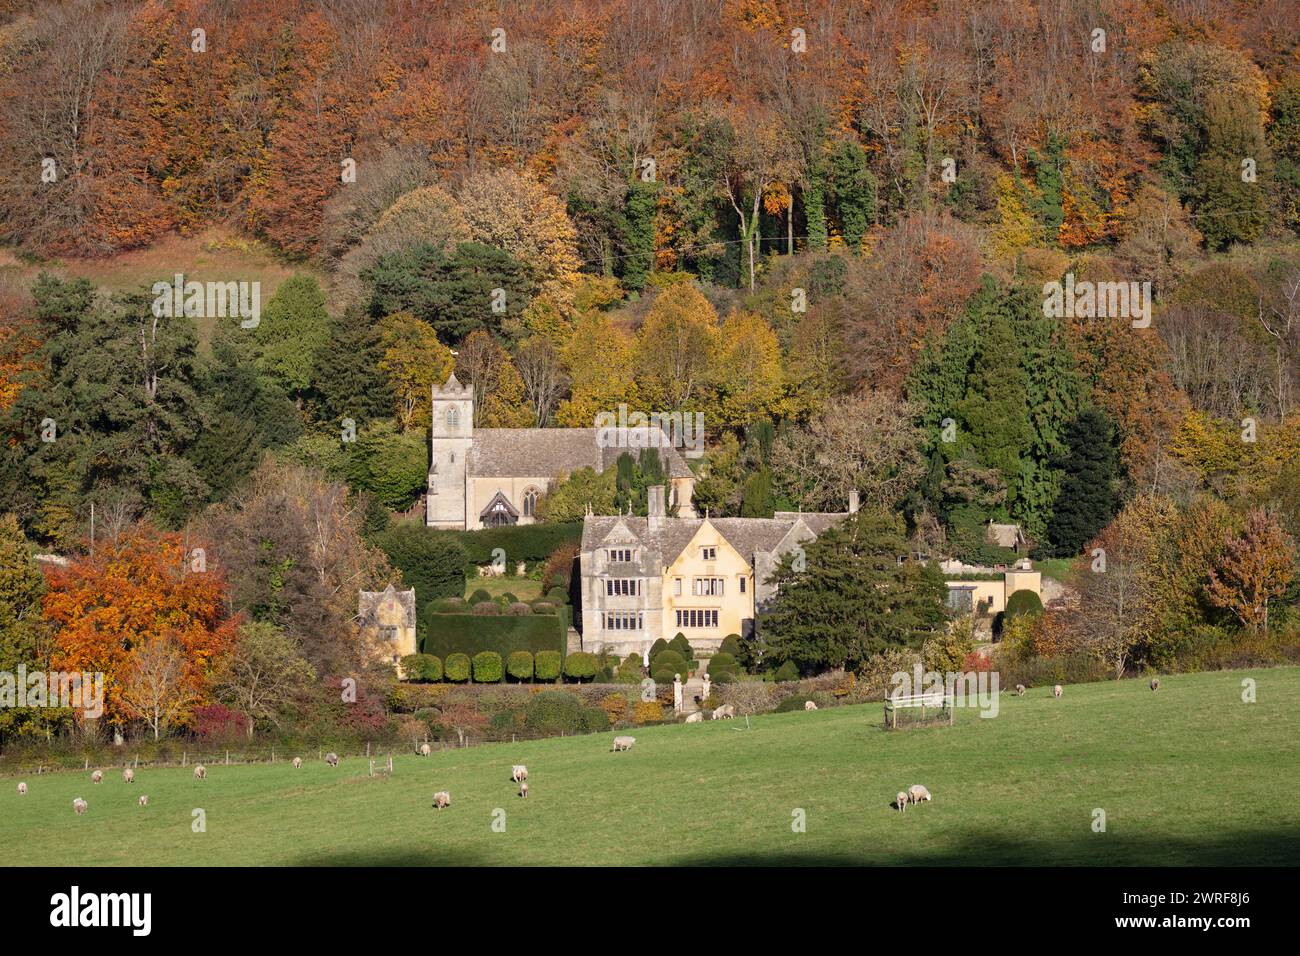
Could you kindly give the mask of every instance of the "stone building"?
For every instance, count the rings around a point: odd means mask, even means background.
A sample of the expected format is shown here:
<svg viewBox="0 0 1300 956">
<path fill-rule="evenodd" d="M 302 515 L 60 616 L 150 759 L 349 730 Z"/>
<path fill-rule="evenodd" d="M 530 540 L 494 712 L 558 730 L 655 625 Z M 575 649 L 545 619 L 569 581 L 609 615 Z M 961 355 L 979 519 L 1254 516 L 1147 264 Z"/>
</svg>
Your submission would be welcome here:
<svg viewBox="0 0 1300 956">
<path fill-rule="evenodd" d="M 416 602 L 414 588 L 398 592 L 391 583 L 383 592 L 360 591 L 357 621 L 364 645 L 372 650 L 373 655 L 397 666 L 401 677 L 400 659 L 405 656 L 417 653 L 416 628 Z"/>
<path fill-rule="evenodd" d="M 461 384 L 453 374 L 443 386 L 432 389 L 431 454 L 426 503 L 426 524 L 431 527 L 468 530 L 504 525 L 534 523 L 536 503 L 558 480 L 585 466 L 600 472 L 615 465 L 621 453 L 657 446 L 670 483 L 670 506 L 675 504 L 681 516 L 695 516 L 692 504 L 694 478 L 687 463 L 661 429 L 645 430 L 636 447 L 612 439 L 606 428 L 475 428 L 473 386 Z"/>
</svg>

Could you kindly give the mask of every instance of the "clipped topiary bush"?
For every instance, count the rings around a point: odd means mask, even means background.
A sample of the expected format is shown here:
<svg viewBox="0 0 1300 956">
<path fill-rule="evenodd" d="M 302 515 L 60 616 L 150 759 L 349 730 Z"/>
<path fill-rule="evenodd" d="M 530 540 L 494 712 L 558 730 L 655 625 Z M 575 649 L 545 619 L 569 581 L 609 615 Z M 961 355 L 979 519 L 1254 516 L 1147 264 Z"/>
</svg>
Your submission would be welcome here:
<svg viewBox="0 0 1300 956">
<path fill-rule="evenodd" d="M 472 610 L 472 614 L 483 616 L 497 616 L 501 614 L 502 606 L 492 600 L 480 602 L 474 604 Z"/>
<path fill-rule="evenodd" d="M 642 672 L 643 666 L 641 654 L 630 654 L 618 667 L 616 678 L 620 683 L 639 683 L 643 678 Z"/>
<path fill-rule="evenodd" d="M 534 656 L 528 651 L 515 651 L 509 655 L 506 666 L 507 672 L 512 678 L 521 681 L 529 680 L 533 677 L 534 669 Z"/>
<path fill-rule="evenodd" d="M 594 677 L 597 671 L 597 660 L 594 654 L 583 652 L 575 652 L 567 656 L 564 662 L 564 673 L 568 678 L 579 681 L 589 680 Z"/>
<path fill-rule="evenodd" d="M 533 612 L 533 608 L 526 603 L 520 602 L 512 602 L 506 609 L 507 614 L 515 616 L 530 616 Z"/>
<path fill-rule="evenodd" d="M 475 655 L 472 662 L 473 678 L 476 683 L 498 683 L 502 680 L 504 673 L 502 658 L 499 654 L 493 651 L 484 651 Z"/>
<path fill-rule="evenodd" d="M 499 599 L 500 603 L 507 605 L 519 602 L 519 600 L 517 596 L 510 592 L 504 592 Z"/>
<path fill-rule="evenodd" d="M 401 666 L 406 680 L 421 683 L 435 682 L 442 679 L 442 662 L 437 656 L 426 654 L 418 653 L 402 657 Z"/>
<path fill-rule="evenodd" d="M 688 669 L 687 662 L 676 650 L 666 650 L 651 658 L 651 672 L 667 671 L 669 675 L 669 680 L 673 680 L 673 674 L 680 674 L 683 680 L 687 678 Z"/>
<path fill-rule="evenodd" d="M 470 604 L 476 604 L 485 601 L 491 601 L 493 596 L 485 589 L 479 588 L 472 592 L 468 600 Z"/>
<path fill-rule="evenodd" d="M 731 653 L 720 652 L 712 657 L 709 661 L 708 672 L 712 678 L 718 676 L 717 675 L 728 671 L 734 673 L 740 669 L 735 657 Z"/>
<path fill-rule="evenodd" d="M 1025 614 L 1041 614 L 1044 609 L 1040 596 L 1031 590 L 1022 589 L 1013 593 L 1008 600 L 1005 612 L 1006 617 L 1010 618 Z"/>
<path fill-rule="evenodd" d="M 729 654 L 738 659 L 741 654 L 741 640 L 739 635 L 735 634 L 730 634 L 725 637 L 721 643 L 718 650 L 719 654 Z"/>
<path fill-rule="evenodd" d="M 534 657 L 534 671 L 536 679 L 543 681 L 554 681 L 559 679 L 561 672 L 562 658 L 560 652 L 545 650 L 536 653 Z"/>
<path fill-rule="evenodd" d="M 454 653 L 446 657 L 444 668 L 445 678 L 449 681 L 458 683 L 468 681 L 471 673 L 471 661 L 467 654 L 460 653 Z"/>
<path fill-rule="evenodd" d="M 655 659 L 657 655 L 668 649 L 668 642 L 659 637 L 652 645 L 649 651 L 651 662 Z"/>
<path fill-rule="evenodd" d="M 587 729 L 589 718 L 581 701 L 573 694 L 563 691 L 543 691 L 530 698 L 524 709 L 524 725 L 527 730 L 540 735 L 554 735 L 583 732 Z M 591 708 L 600 712 L 603 718 L 604 713 L 597 708 Z"/>
<path fill-rule="evenodd" d="M 797 666 L 791 661 L 786 661 L 776 671 L 775 678 L 778 682 L 799 680 L 799 672 Z"/>
<path fill-rule="evenodd" d="M 694 652 L 685 636 L 679 632 L 668 644 L 669 649 L 676 651 L 686 661 L 692 660 L 694 656 Z"/>
<path fill-rule="evenodd" d="M 556 605 L 548 601 L 535 601 L 531 606 L 534 612 L 540 614 L 551 614 L 555 613 Z"/>
<path fill-rule="evenodd" d="M 546 598 L 553 603 L 559 605 L 568 603 L 568 596 L 566 591 L 559 587 L 552 587 L 546 593 Z"/>
</svg>

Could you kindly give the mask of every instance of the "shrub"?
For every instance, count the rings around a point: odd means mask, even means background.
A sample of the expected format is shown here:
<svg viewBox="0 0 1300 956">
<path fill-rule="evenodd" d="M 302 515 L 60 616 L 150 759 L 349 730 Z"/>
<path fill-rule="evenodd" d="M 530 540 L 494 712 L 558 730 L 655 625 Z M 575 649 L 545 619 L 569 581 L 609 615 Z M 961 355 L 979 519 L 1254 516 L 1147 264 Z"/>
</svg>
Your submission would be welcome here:
<svg viewBox="0 0 1300 956">
<path fill-rule="evenodd" d="M 555 613 L 556 605 L 548 601 L 535 601 L 532 605 L 532 609 L 535 613 L 542 614 L 551 614 Z"/>
<path fill-rule="evenodd" d="M 617 692 L 608 694 L 601 699 L 599 706 L 605 713 L 610 724 L 621 722 L 627 718 L 629 701 L 628 694 Z"/>
<path fill-rule="evenodd" d="M 670 670 L 656 670 L 652 668 L 650 676 L 655 683 L 661 685 L 671 685 L 674 681 L 676 671 Z"/>
<path fill-rule="evenodd" d="M 739 635 L 735 634 L 730 634 L 724 638 L 718 650 L 718 654 L 729 654 L 734 658 L 739 659 L 741 652 L 741 640 Z"/>
<path fill-rule="evenodd" d="M 688 641 L 683 634 L 679 633 L 668 644 L 669 649 L 676 651 L 686 661 L 692 660 L 694 656 L 694 652 Z"/>
<path fill-rule="evenodd" d="M 431 602 L 426 605 L 426 613 L 460 613 L 465 611 L 467 606 L 463 598 L 443 598 Z"/>
<path fill-rule="evenodd" d="M 508 656 L 506 668 L 509 675 L 519 681 L 529 680 L 533 677 L 534 669 L 534 657 L 529 651 L 514 651 Z"/>
<path fill-rule="evenodd" d="M 477 604 L 486 601 L 492 601 L 492 596 L 488 591 L 482 588 L 479 588 L 472 592 L 468 600 L 470 604 Z"/>
<path fill-rule="evenodd" d="M 492 600 L 479 602 L 473 604 L 472 613 L 481 616 L 493 616 L 500 615 L 502 609 L 500 605 Z"/>
<path fill-rule="evenodd" d="M 510 604 L 506 609 L 507 614 L 514 616 L 529 616 L 533 614 L 533 609 L 529 604 L 517 601 Z"/>
<path fill-rule="evenodd" d="M 664 707 L 656 701 L 637 701 L 633 715 L 634 722 L 639 725 L 662 722 L 666 719 Z"/>
<path fill-rule="evenodd" d="M 519 600 L 517 596 L 510 592 L 506 592 L 499 597 L 499 602 L 504 605 L 508 605 L 518 603 Z"/>
<path fill-rule="evenodd" d="M 1006 617 L 1010 618 L 1026 614 L 1041 614 L 1044 610 L 1042 602 L 1038 594 L 1030 590 L 1022 589 L 1013 593 L 1008 600 L 1005 612 Z"/>
<path fill-rule="evenodd" d="M 426 529 L 423 525 L 399 524 L 376 536 L 375 544 L 386 553 L 392 566 L 401 570 L 405 586 L 414 588 L 419 599 L 424 601 L 448 597 L 462 598 L 465 590 L 467 561 L 465 551 L 459 542 Z"/>
<path fill-rule="evenodd" d="M 404 656 L 401 660 L 402 669 L 408 681 L 425 683 L 438 681 L 442 679 L 442 662 L 437 656 L 421 653 Z"/>
<path fill-rule="evenodd" d="M 776 670 L 775 678 L 778 682 L 798 680 L 799 676 L 799 672 L 797 667 L 793 661 L 786 661 Z"/>
<path fill-rule="evenodd" d="M 469 656 L 462 653 L 454 653 L 447 656 L 444 669 L 446 680 L 458 683 L 468 681 L 470 677 L 471 663 Z"/>
<path fill-rule="evenodd" d="M 811 695 L 805 694 L 796 694 L 782 700 L 774 710 L 778 713 L 783 713 L 795 711 L 803 711 L 807 702 L 814 699 Z"/>
<path fill-rule="evenodd" d="M 564 544 L 546 557 L 541 576 L 541 586 L 544 593 L 554 589 L 567 594 L 570 584 L 574 563 L 579 554 L 580 545 L 576 542 Z"/>
<path fill-rule="evenodd" d="M 573 733 L 585 731 L 589 720 L 582 703 L 577 696 L 563 691 L 543 691 L 530 698 L 524 709 L 524 725 L 529 731 L 541 735 L 557 735 L 561 733 Z"/>
<path fill-rule="evenodd" d="M 669 648 L 668 642 L 659 637 L 652 645 L 649 651 L 651 662 L 655 659 L 657 655 Z"/>
<path fill-rule="evenodd" d="M 733 683 L 740 679 L 737 670 L 723 670 L 716 674 L 711 673 L 711 679 L 712 683 L 725 684 Z"/>
<path fill-rule="evenodd" d="M 557 587 L 553 587 L 544 592 L 547 600 L 557 605 L 568 604 L 568 592 Z"/>
<path fill-rule="evenodd" d="M 724 673 L 736 674 L 739 670 L 739 666 L 735 658 L 731 653 L 719 652 L 709 660 L 708 672 L 711 678 L 716 679 Z"/>
<path fill-rule="evenodd" d="M 498 653 L 491 651 L 484 651 L 475 655 L 473 659 L 473 678 L 476 683 L 500 683 L 504 674 L 502 659 Z"/>
<path fill-rule="evenodd" d="M 555 550 L 565 544 L 580 542 L 582 530 L 582 521 L 565 523 L 545 523 L 488 528 L 472 531 L 437 531 L 433 533 L 458 541 L 465 550 L 468 562 L 475 565 L 487 565 L 492 563 L 494 549 L 502 549 L 514 563 L 520 561 L 530 564 L 545 561 Z"/>
<path fill-rule="evenodd" d="M 424 652 L 444 656 L 454 652 L 476 653 L 482 650 L 493 650 L 505 657 L 517 649 L 535 653 L 542 650 L 558 650 L 565 646 L 566 622 L 557 616 L 535 615 L 520 616 L 496 614 L 430 614 L 423 617 L 420 649 Z"/>
<path fill-rule="evenodd" d="M 534 669 L 536 679 L 544 681 L 554 681 L 560 678 L 562 661 L 560 652 L 549 650 L 537 651 L 534 657 Z"/>
<path fill-rule="evenodd" d="M 567 656 L 564 662 L 564 672 L 567 677 L 578 681 L 589 680 L 596 675 L 597 667 L 597 659 L 593 654 L 582 652 L 575 652 Z"/>
<path fill-rule="evenodd" d="M 630 683 L 639 683 L 642 679 L 642 671 L 643 667 L 641 654 L 631 654 L 619 664 L 616 678 L 619 682 Z"/>
</svg>

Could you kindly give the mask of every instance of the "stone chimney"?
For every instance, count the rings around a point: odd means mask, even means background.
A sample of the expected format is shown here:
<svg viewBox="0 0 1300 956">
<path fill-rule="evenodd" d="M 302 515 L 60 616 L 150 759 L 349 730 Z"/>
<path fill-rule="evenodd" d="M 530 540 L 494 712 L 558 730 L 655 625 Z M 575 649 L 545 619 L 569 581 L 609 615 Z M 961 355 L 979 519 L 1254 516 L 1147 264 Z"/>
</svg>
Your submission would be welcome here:
<svg viewBox="0 0 1300 956">
<path fill-rule="evenodd" d="M 656 485 L 648 487 L 648 527 L 651 532 L 661 529 L 666 517 L 665 494 L 665 485 Z"/>
<path fill-rule="evenodd" d="M 859 495 L 858 490 L 854 489 L 849 492 L 848 505 L 848 512 L 851 514 L 856 514 L 859 509 Z"/>
</svg>

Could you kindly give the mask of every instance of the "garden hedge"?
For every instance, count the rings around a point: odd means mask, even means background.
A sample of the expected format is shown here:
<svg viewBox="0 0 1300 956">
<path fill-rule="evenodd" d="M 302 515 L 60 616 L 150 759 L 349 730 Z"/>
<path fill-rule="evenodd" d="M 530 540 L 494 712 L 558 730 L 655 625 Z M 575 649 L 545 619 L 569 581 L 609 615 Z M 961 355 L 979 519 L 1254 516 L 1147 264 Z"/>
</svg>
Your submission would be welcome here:
<svg viewBox="0 0 1300 956">
<path fill-rule="evenodd" d="M 504 551 L 508 565 L 512 567 L 519 561 L 530 563 L 542 562 L 561 545 L 581 542 L 582 522 L 571 523 L 519 525 L 470 531 L 439 530 L 426 530 L 429 536 L 457 542 L 463 549 L 468 563 L 478 566 L 492 564 L 494 556 L 493 551 L 499 548 Z"/>
<path fill-rule="evenodd" d="M 562 654 L 567 646 L 567 614 L 502 615 L 498 613 L 485 615 L 476 609 L 474 613 L 440 614 L 427 610 L 421 621 L 421 649 L 423 653 L 441 655 L 445 661 L 448 654 L 459 652 L 473 654 L 486 650 L 494 651 L 504 657 L 515 651 L 527 651 L 534 654 L 540 651 L 555 651 Z"/>
<path fill-rule="evenodd" d="M 530 680 L 534 673 L 534 659 L 532 654 L 527 651 L 514 651 L 509 654 L 506 666 L 507 673 L 513 678 L 521 681 Z"/>
<path fill-rule="evenodd" d="M 447 680 L 453 682 L 464 682 L 470 680 L 471 662 L 467 654 L 459 653 L 452 653 L 445 658 L 444 675 Z"/>
<path fill-rule="evenodd" d="M 465 589 L 467 561 L 465 550 L 457 541 L 430 533 L 423 525 L 397 524 L 375 537 L 375 544 L 386 553 L 392 566 L 401 570 L 405 586 L 414 588 L 419 601 L 423 602 L 442 597 L 462 597 Z"/>
<path fill-rule="evenodd" d="M 474 683 L 499 683 L 503 679 L 504 673 L 503 663 L 501 655 L 493 651 L 483 651 L 472 657 Z"/>
<path fill-rule="evenodd" d="M 589 680 L 595 676 L 597 669 L 597 660 L 594 654 L 583 652 L 575 652 L 567 656 L 564 665 L 564 672 L 566 676 L 575 680 Z"/>
<path fill-rule="evenodd" d="M 535 653 L 534 658 L 534 670 L 536 679 L 544 681 L 554 681 L 560 678 L 562 663 L 562 656 L 559 651 L 551 650 L 543 650 Z"/>
</svg>

